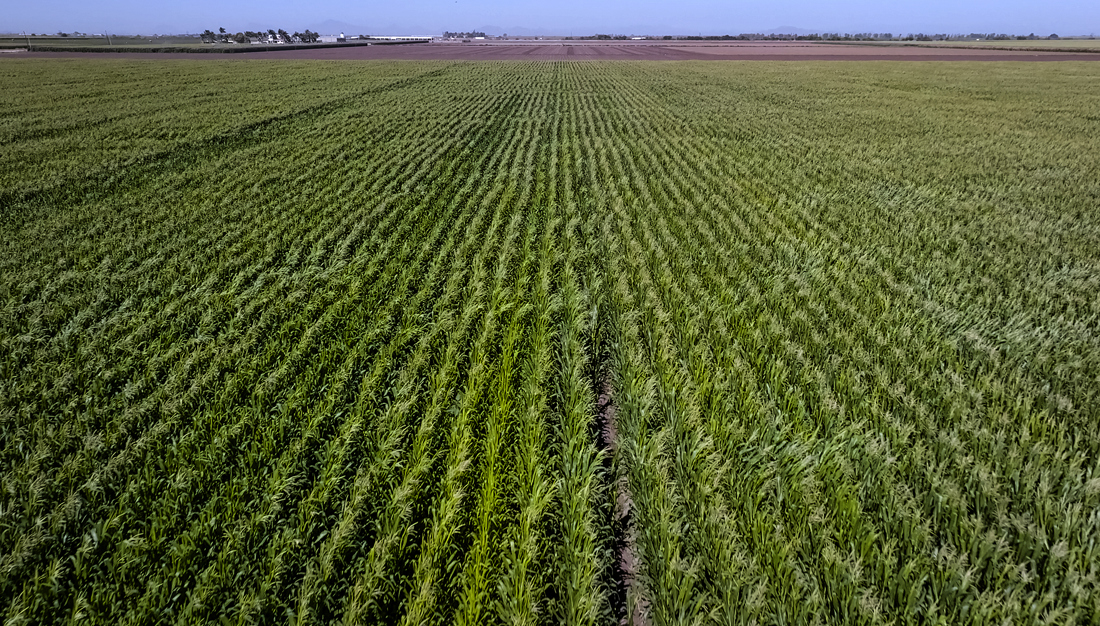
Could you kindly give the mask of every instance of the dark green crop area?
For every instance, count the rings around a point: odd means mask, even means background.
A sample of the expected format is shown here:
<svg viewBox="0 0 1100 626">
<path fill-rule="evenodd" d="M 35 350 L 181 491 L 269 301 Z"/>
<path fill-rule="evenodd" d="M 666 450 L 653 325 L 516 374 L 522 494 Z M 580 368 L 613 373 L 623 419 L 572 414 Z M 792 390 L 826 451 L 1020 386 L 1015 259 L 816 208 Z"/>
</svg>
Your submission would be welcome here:
<svg viewBox="0 0 1100 626">
<path fill-rule="evenodd" d="M 784 624 L 1096 624 L 1100 612 L 1100 63 L 481 63 L 54 60 L 3 59 L 0 66 L 0 611 L 5 624 L 383 623 L 388 624 Z"/>
</svg>

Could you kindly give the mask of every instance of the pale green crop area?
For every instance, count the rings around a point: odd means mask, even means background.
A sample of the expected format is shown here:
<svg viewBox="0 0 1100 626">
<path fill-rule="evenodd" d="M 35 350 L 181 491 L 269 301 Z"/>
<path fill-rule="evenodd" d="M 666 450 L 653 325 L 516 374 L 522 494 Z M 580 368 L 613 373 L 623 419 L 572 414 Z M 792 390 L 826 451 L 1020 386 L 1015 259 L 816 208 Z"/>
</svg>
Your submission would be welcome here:
<svg viewBox="0 0 1100 626">
<path fill-rule="evenodd" d="M 635 617 L 647 624 L 1089 624 L 1100 615 L 1100 63 L 487 63 L 50 60 L 0 61 L 0 577 L 0 611 L 6 624 L 299 623 L 615 624 Z"/>
</svg>

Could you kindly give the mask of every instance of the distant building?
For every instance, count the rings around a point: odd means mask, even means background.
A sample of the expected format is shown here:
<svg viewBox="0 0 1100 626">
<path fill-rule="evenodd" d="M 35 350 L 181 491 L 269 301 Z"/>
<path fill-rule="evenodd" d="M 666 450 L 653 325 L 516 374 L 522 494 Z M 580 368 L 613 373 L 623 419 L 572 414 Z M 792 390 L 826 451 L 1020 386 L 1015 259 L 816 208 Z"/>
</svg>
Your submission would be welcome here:
<svg viewBox="0 0 1100 626">
<path fill-rule="evenodd" d="M 430 36 L 371 36 L 366 38 L 367 40 L 384 41 L 396 41 L 419 42 L 430 42 L 434 40 L 434 37 Z"/>
</svg>

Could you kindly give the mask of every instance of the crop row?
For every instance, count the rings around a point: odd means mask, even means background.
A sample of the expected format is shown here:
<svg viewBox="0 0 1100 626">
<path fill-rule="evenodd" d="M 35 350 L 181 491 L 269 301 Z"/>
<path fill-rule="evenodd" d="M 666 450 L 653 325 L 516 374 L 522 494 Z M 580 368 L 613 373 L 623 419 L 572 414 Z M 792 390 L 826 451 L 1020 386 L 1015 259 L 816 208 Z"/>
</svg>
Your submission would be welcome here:
<svg viewBox="0 0 1100 626">
<path fill-rule="evenodd" d="M 0 141 L 25 156 L 1 183 L 0 314 L 0 596 L 10 622 L 609 623 L 644 614 L 648 623 L 767 623 L 1090 622 L 1100 619 L 1095 537 L 1100 531 L 1096 218 L 1095 140 L 1081 137 L 1100 100 L 1079 83 L 1096 70 L 1072 64 L 1051 73 L 995 65 L 986 75 L 961 66 L 490 63 L 484 64 L 68 64 L 53 78 L 70 86 L 56 104 L 32 86 L 44 67 L 19 61 L 4 68 L 14 80 Z M 205 84 L 222 100 L 178 101 Z M 78 144 L 118 136 L 130 142 L 107 150 Z M 608 391 L 615 410 L 597 414 L 598 390 Z M 994 125 L 1017 143 L 987 143 Z M 149 79 L 135 94 L 106 87 Z"/>
</svg>

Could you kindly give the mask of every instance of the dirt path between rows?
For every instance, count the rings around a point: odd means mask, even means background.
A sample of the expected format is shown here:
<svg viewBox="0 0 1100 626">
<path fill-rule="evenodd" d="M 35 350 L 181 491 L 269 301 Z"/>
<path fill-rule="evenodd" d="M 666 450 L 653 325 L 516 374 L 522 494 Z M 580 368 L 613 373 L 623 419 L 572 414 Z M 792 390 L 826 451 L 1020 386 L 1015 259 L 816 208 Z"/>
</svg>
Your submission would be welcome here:
<svg viewBox="0 0 1100 626">
<path fill-rule="evenodd" d="M 632 518 L 634 503 L 625 474 L 615 480 L 615 516 L 614 523 L 620 534 L 617 538 L 618 559 L 615 584 L 620 588 L 616 590 L 621 597 L 619 621 L 621 626 L 648 626 L 651 622 L 639 570 L 641 565 Z M 597 422 L 600 428 L 601 447 L 612 457 L 618 451 L 619 437 L 616 419 L 617 409 L 613 399 L 613 385 L 609 377 L 604 377 L 597 400 Z"/>
</svg>

